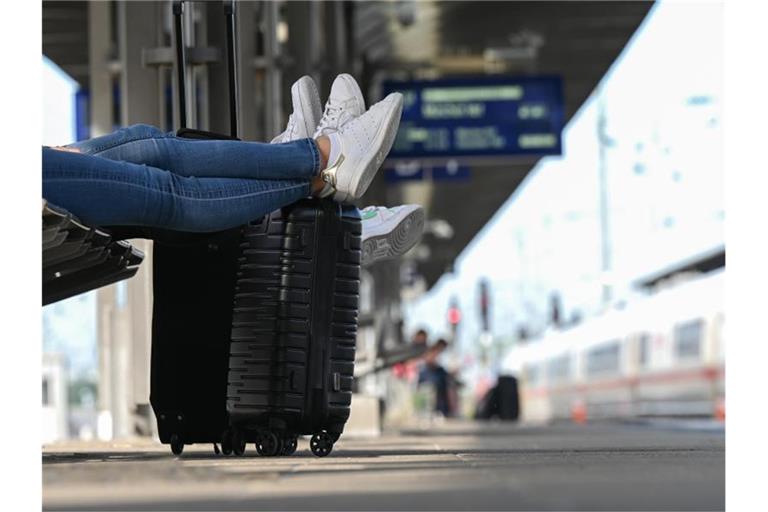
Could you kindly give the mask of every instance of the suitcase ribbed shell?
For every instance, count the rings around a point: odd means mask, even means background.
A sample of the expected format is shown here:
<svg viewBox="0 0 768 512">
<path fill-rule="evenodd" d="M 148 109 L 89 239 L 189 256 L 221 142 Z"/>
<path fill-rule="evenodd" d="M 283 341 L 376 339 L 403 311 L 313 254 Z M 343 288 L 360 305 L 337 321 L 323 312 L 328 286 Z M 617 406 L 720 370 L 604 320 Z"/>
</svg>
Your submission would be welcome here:
<svg viewBox="0 0 768 512">
<path fill-rule="evenodd" d="M 361 240 L 360 214 L 355 207 L 343 207 L 329 201 L 307 200 L 273 213 L 261 220 L 244 227 L 240 247 L 239 267 L 235 292 L 227 394 L 227 409 L 231 424 L 243 430 L 250 439 L 260 429 L 267 428 L 292 434 L 309 434 L 322 430 L 340 434 L 350 412 L 359 301 Z"/>
</svg>

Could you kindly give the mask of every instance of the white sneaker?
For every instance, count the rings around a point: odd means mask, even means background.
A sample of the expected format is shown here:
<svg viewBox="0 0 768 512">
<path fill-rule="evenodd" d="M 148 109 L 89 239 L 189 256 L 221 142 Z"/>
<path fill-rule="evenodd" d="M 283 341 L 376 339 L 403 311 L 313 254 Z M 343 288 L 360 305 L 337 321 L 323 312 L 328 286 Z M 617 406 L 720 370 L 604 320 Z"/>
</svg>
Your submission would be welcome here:
<svg viewBox="0 0 768 512">
<path fill-rule="evenodd" d="M 323 135 L 339 130 L 341 126 L 363 114 L 365 110 L 365 102 L 359 86 L 354 78 L 348 74 L 339 74 L 333 82 L 323 115 L 316 127 L 312 138 L 317 138 Z"/>
<path fill-rule="evenodd" d="M 331 143 L 339 143 L 339 148 L 333 162 L 329 162 L 328 167 L 321 172 L 322 179 L 335 189 L 334 200 L 342 202 L 359 198 L 365 193 L 377 171 L 392 147 L 399 125 L 403 103 L 403 96 L 399 93 L 391 93 L 383 100 L 374 105 L 365 113 L 338 126 L 337 132 L 330 128 L 324 133 L 334 139 Z"/>
<path fill-rule="evenodd" d="M 286 129 L 274 138 L 270 143 L 283 143 L 311 137 L 317 126 L 322 115 L 322 111 L 320 99 L 316 84 L 310 76 L 303 76 L 292 85 L 291 92 L 293 112 L 289 117 Z"/>
<path fill-rule="evenodd" d="M 411 204 L 398 206 L 392 208 L 369 206 L 361 211 L 362 223 L 362 250 L 361 265 L 368 266 L 374 263 L 402 255 L 416 245 L 421 238 L 423 232 L 425 215 L 422 206 Z"/>
</svg>

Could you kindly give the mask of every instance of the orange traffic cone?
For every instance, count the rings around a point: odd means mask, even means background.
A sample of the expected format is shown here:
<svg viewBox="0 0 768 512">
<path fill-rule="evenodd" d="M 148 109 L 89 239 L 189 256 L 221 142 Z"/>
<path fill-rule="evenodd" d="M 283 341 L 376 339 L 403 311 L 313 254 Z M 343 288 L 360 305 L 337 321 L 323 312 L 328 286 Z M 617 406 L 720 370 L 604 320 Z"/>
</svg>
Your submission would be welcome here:
<svg viewBox="0 0 768 512">
<path fill-rule="evenodd" d="M 580 400 L 572 404 L 571 411 L 571 417 L 573 422 L 579 424 L 585 424 L 587 421 L 587 409 L 585 403 Z"/>
<path fill-rule="evenodd" d="M 725 422 L 725 400 L 726 399 L 722 398 L 717 400 L 715 407 L 714 418 L 719 421 Z"/>
</svg>

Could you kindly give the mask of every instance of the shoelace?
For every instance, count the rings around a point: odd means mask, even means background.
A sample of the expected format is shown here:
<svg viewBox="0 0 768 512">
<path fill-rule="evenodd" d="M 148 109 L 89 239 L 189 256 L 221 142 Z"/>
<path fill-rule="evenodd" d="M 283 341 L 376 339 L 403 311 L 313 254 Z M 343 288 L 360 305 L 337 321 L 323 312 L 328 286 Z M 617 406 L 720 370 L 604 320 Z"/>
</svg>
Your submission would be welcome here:
<svg viewBox="0 0 768 512">
<path fill-rule="evenodd" d="M 324 129 L 329 128 L 337 129 L 338 125 L 338 121 L 343 110 L 343 105 L 339 104 L 339 105 L 334 104 L 329 101 L 326 104 L 325 110 L 318 127 L 318 132 L 322 134 Z"/>
<path fill-rule="evenodd" d="M 337 131 L 342 120 L 342 116 L 346 113 L 349 119 L 343 124 L 346 126 L 350 126 L 360 117 L 355 117 L 347 111 L 350 109 L 348 104 L 354 99 L 348 99 L 338 103 L 332 102 L 330 99 L 326 104 L 324 113 L 318 126 L 317 132 L 320 134 L 324 134 L 325 129 L 330 128 Z"/>
</svg>

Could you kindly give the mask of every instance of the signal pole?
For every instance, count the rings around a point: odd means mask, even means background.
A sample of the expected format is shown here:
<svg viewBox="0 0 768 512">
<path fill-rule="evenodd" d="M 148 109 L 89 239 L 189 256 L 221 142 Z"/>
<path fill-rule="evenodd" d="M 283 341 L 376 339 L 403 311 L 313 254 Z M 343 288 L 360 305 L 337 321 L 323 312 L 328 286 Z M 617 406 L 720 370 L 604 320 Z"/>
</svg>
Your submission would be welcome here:
<svg viewBox="0 0 768 512">
<path fill-rule="evenodd" d="M 455 342 L 457 333 L 458 326 L 461 320 L 461 313 L 459 308 L 458 301 L 456 297 L 452 297 L 450 304 L 448 309 L 447 318 L 451 331 L 452 343 Z"/>
<path fill-rule="evenodd" d="M 607 307 L 610 303 L 612 295 L 611 279 L 610 275 L 612 266 L 609 215 L 609 203 L 607 177 L 606 149 L 610 141 L 606 131 L 607 118 L 605 112 L 605 101 L 601 90 L 598 99 L 598 110 L 597 133 L 599 152 L 598 168 L 599 172 L 599 200 L 600 222 L 601 254 L 602 306 Z"/>
</svg>

